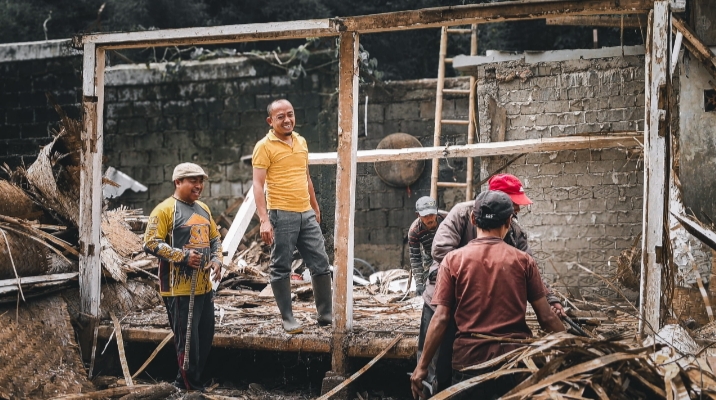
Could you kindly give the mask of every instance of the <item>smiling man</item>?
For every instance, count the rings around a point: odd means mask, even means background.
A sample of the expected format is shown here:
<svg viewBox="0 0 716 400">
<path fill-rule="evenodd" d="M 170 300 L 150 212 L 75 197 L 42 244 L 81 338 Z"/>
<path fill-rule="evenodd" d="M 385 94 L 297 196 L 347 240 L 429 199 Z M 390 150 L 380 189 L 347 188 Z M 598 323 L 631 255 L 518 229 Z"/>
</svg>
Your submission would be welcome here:
<svg viewBox="0 0 716 400">
<path fill-rule="evenodd" d="M 319 325 L 328 325 L 332 323 L 332 296 L 329 263 L 320 226 L 320 211 L 308 167 L 308 149 L 306 140 L 295 131 L 295 112 L 289 100 L 274 100 L 267 108 L 267 123 L 272 127 L 265 137 L 256 144 L 252 155 L 253 175 L 253 188 L 260 225 L 260 233 L 263 241 L 271 246 L 270 274 L 273 293 L 282 318 L 284 330 L 290 334 L 302 333 L 303 327 L 295 319 L 292 312 L 290 275 L 294 248 L 297 248 L 310 271 L 317 314 L 316 318 Z"/>
<path fill-rule="evenodd" d="M 214 271 L 216 281 L 221 280 L 221 262 L 222 252 L 219 233 L 207 205 L 198 200 L 204 188 L 204 179 L 208 177 L 200 166 L 192 163 L 182 163 L 175 167 L 172 178 L 175 188 L 174 194 L 158 205 L 150 215 L 144 239 L 144 250 L 159 259 L 159 283 L 160 293 L 165 303 L 170 325 L 174 333 L 174 339 L 179 369 L 174 385 L 181 389 L 203 391 L 204 387 L 200 379 L 208 357 L 214 334 L 214 307 L 212 285 L 210 281 L 210 270 Z M 192 275 L 196 270 L 197 276 L 195 290 L 188 370 L 183 370 L 188 322 Z"/>
</svg>

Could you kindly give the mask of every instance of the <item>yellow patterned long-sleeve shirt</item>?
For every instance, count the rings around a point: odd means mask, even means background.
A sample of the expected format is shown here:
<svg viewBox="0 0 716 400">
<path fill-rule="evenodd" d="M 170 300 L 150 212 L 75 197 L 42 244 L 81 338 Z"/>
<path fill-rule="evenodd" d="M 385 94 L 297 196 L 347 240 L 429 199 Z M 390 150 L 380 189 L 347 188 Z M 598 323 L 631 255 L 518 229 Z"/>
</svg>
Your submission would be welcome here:
<svg viewBox="0 0 716 400">
<path fill-rule="evenodd" d="M 212 286 L 208 270 L 203 269 L 209 262 L 214 261 L 221 263 L 222 253 L 219 232 L 207 205 L 198 201 L 192 204 L 185 203 L 171 196 L 158 205 L 152 212 L 150 216 L 144 238 L 144 250 L 159 259 L 159 277 L 160 295 L 165 296 L 179 296 L 190 295 L 191 289 L 191 277 L 194 269 L 187 265 L 189 251 L 194 250 L 202 254 L 202 264 L 198 271 L 197 282 L 195 294 L 199 295 L 211 292 Z"/>
</svg>

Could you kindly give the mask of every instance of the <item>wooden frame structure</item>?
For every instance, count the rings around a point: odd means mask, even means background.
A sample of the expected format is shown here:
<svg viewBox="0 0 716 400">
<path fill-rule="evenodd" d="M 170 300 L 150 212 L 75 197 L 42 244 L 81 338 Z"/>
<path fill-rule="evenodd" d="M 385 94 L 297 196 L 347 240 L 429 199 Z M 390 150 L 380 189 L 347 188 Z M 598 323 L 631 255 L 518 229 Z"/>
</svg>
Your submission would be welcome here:
<svg viewBox="0 0 716 400">
<path fill-rule="evenodd" d="M 348 371 L 346 343 L 352 327 L 353 223 L 355 208 L 356 163 L 386 159 L 406 159 L 431 158 L 438 154 L 451 157 L 482 156 L 525 152 L 525 145 L 532 151 L 549 151 L 565 149 L 621 146 L 631 139 L 627 136 L 548 139 L 530 142 L 481 143 L 448 148 L 403 149 L 394 154 L 383 151 L 357 152 L 358 62 L 359 34 L 459 25 L 558 17 L 649 13 L 654 8 L 654 15 L 650 24 L 650 43 L 647 47 L 647 87 L 645 141 L 646 147 L 644 227 L 644 266 L 642 292 L 645 285 L 658 285 L 663 259 L 659 258 L 664 200 L 664 154 L 663 117 L 665 67 L 669 54 L 665 51 L 668 31 L 669 1 L 651 0 L 549 0 L 545 1 L 519 1 L 436 8 L 343 18 L 136 32 L 79 35 L 72 39 L 74 47 L 84 50 L 82 104 L 84 116 L 80 204 L 80 279 L 81 313 L 89 317 L 96 338 L 100 295 L 100 276 L 101 162 L 103 150 L 104 67 L 106 50 L 156 46 L 209 44 L 333 36 L 340 38 L 339 69 L 338 140 L 337 154 L 311 156 L 314 164 L 337 163 L 335 238 L 334 331 L 331 343 L 333 373 L 345 376 Z M 649 325 L 658 327 L 659 291 L 648 287 L 641 314 L 648 319 Z"/>
</svg>

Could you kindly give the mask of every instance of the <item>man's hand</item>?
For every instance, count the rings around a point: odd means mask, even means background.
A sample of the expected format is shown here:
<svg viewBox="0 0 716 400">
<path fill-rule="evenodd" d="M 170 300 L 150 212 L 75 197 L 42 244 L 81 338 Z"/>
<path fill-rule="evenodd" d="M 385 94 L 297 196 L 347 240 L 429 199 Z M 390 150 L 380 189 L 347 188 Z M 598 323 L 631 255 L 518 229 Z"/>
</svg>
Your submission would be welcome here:
<svg viewBox="0 0 716 400">
<path fill-rule="evenodd" d="M 421 284 L 417 284 L 419 285 L 416 285 L 416 296 L 422 296 L 423 293 L 425 289 L 425 286 Z"/>
<path fill-rule="evenodd" d="M 263 241 L 268 245 L 272 245 L 274 236 L 273 227 L 269 219 L 267 219 L 260 222 L 260 234 Z"/>
<path fill-rule="evenodd" d="M 220 282 L 222 277 L 222 273 L 221 271 L 222 267 L 221 263 L 216 262 L 212 260 L 205 268 L 204 266 L 204 270 L 209 270 L 209 271 L 213 270 L 214 276 L 213 280 L 216 282 Z"/>
<path fill-rule="evenodd" d="M 201 267 L 202 256 L 203 255 L 195 250 L 191 249 L 190 251 L 189 249 L 189 254 L 187 260 L 187 265 L 191 267 L 196 269 Z"/>
<path fill-rule="evenodd" d="M 561 303 L 558 302 L 550 304 L 550 307 L 553 313 L 557 315 L 559 317 L 565 317 L 567 316 L 565 312 Z"/>
<path fill-rule="evenodd" d="M 315 214 L 317 223 L 320 224 L 321 222 L 321 214 L 320 209 L 316 209 L 314 210 Z"/>
<path fill-rule="evenodd" d="M 412 394 L 414 399 L 424 398 L 423 390 L 423 386 L 422 381 L 426 378 L 428 373 L 427 368 L 421 368 L 419 364 L 414 371 L 410 378 L 411 384 L 411 388 Z"/>
</svg>

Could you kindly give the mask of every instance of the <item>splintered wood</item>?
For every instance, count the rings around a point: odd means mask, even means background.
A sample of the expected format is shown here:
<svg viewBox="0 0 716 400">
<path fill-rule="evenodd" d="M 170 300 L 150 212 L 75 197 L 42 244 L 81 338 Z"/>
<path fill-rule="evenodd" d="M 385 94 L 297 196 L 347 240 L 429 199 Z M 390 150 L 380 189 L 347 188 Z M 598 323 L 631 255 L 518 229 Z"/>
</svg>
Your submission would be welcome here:
<svg viewBox="0 0 716 400">
<path fill-rule="evenodd" d="M 481 364 L 469 367 L 462 370 L 476 376 L 451 387 L 432 398 L 440 400 L 450 399 L 484 382 L 508 375 L 513 376 L 519 383 L 500 398 L 506 400 L 533 399 L 675 399 L 716 398 L 716 380 L 710 368 L 694 357 L 701 351 L 699 347 L 679 325 L 668 325 L 653 339 L 640 343 L 633 336 L 630 340 L 594 339 L 573 336 L 568 333 L 559 333 L 536 339 L 521 340 L 524 346 Z M 498 341 L 514 342 L 514 340 L 494 338 Z"/>
</svg>

